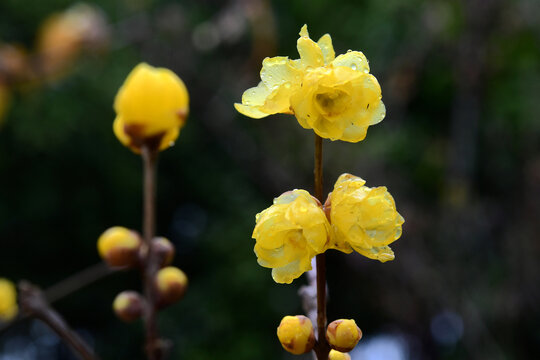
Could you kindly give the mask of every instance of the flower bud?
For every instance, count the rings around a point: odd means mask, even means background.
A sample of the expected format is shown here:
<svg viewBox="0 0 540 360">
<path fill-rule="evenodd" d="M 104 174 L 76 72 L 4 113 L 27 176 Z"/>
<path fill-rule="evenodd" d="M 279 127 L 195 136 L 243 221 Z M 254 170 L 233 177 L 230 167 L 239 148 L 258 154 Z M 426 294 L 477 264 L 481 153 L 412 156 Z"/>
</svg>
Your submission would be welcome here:
<svg viewBox="0 0 540 360">
<path fill-rule="evenodd" d="M 138 252 L 142 242 L 139 235 L 135 232 L 126 228 L 117 226 L 108 229 L 99 237 L 97 246 L 100 257 L 110 266 L 115 267 L 134 266 L 138 261 Z"/>
<path fill-rule="evenodd" d="M 334 321 L 328 325 L 326 333 L 326 338 L 328 342 L 332 348 L 341 352 L 349 352 L 355 347 L 362 336 L 362 333 L 360 329 L 356 324 L 354 320 L 339 319 Z"/>
<path fill-rule="evenodd" d="M 160 306 L 168 305 L 176 302 L 182 298 L 186 290 L 188 283 L 187 277 L 183 271 L 175 267 L 170 266 L 159 270 L 156 276 L 156 286 L 158 294 L 158 302 Z"/>
<path fill-rule="evenodd" d="M 123 291 L 117 295 L 113 303 L 113 309 L 117 317 L 126 322 L 132 322 L 140 318 L 143 314 L 144 302 L 140 294 L 134 291 Z"/>
<path fill-rule="evenodd" d="M 159 260 L 161 266 L 166 266 L 171 264 L 173 260 L 175 253 L 175 249 L 172 243 L 167 239 L 163 237 L 157 237 L 152 240 L 152 245 L 154 253 Z"/>
<path fill-rule="evenodd" d="M 17 297 L 17 292 L 14 284 L 10 281 L 6 279 L 0 278 L 0 322 L 6 322 L 12 320 L 16 316 L 18 312 Z"/>
<path fill-rule="evenodd" d="M 312 323 L 310 319 L 302 315 L 298 315 L 294 316 L 285 316 L 277 329 L 277 335 L 282 346 L 286 351 L 297 355 L 306 353 L 312 350 L 315 344 L 315 337 Z"/>
<path fill-rule="evenodd" d="M 351 358 L 349 354 L 341 352 L 335 350 L 331 350 L 328 357 L 329 360 L 351 360 Z"/>
<path fill-rule="evenodd" d="M 185 85 L 181 79 L 169 69 L 153 67 L 142 62 L 133 69 L 118 92 L 113 105 L 117 115 L 113 125 L 113 131 L 121 143 L 138 154 L 144 145 L 154 150 L 163 150 L 173 145 L 185 123 L 189 109 L 189 96 Z"/>
</svg>

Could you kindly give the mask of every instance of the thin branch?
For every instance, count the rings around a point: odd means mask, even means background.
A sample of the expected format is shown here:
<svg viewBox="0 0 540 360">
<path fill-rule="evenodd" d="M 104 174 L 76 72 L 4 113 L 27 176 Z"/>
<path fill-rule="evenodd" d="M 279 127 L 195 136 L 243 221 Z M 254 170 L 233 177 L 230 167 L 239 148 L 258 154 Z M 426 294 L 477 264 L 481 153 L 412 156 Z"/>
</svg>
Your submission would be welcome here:
<svg viewBox="0 0 540 360">
<path fill-rule="evenodd" d="M 146 332 L 146 350 L 149 360 L 162 360 L 165 342 L 161 341 L 158 334 L 157 323 L 156 295 L 154 285 L 154 279 L 159 267 L 159 262 L 151 244 L 152 239 L 155 233 L 155 213 L 156 191 L 156 169 L 158 150 L 144 145 L 141 150 L 144 172 L 143 197 L 144 201 L 143 220 L 143 240 L 148 250 L 144 266 L 143 274 L 144 294 L 146 299 L 145 316 L 144 316 Z"/>
<path fill-rule="evenodd" d="M 36 286 L 26 281 L 19 282 L 19 293 L 21 308 L 28 316 L 33 316 L 43 321 L 63 339 L 81 359 L 88 360 L 96 360 L 100 359 L 94 353 L 92 349 L 86 343 L 66 322 L 57 312 L 50 307 L 43 292 Z"/>
<path fill-rule="evenodd" d="M 53 285 L 44 291 L 44 295 L 48 303 L 51 304 L 56 302 L 89 285 L 117 271 L 116 269 L 111 269 L 102 262 L 100 262 L 84 269 Z M 0 336 L 2 334 L 16 324 L 29 318 L 29 316 L 24 314 L 19 314 L 16 318 L 9 322 L 0 326 Z"/>
<path fill-rule="evenodd" d="M 323 253 L 316 256 L 317 292 L 317 332 L 318 334 L 317 343 L 314 349 L 317 356 L 318 360 L 327 360 L 330 349 L 325 336 L 327 318 L 326 320 L 326 263 L 325 254 Z M 316 134 L 315 135 L 314 168 L 314 176 L 315 194 L 321 203 L 324 203 L 323 196 L 323 178 L 322 155 L 322 138 Z"/>
<path fill-rule="evenodd" d="M 104 262 L 100 262 L 72 275 L 48 288 L 44 291 L 45 297 L 49 303 L 53 303 L 87 286 L 95 282 L 116 271 L 107 266 Z"/>
</svg>

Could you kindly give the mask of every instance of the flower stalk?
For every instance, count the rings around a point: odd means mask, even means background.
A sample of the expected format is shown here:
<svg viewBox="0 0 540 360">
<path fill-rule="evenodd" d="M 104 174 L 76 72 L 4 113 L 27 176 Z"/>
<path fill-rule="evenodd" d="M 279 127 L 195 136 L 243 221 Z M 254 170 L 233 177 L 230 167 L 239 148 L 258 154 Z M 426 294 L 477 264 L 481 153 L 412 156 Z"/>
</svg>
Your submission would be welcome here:
<svg viewBox="0 0 540 360">
<path fill-rule="evenodd" d="M 141 154 L 143 162 L 144 179 L 143 186 L 143 241 L 147 248 L 147 252 L 143 270 L 144 294 L 146 300 L 146 304 L 144 317 L 146 333 L 146 350 L 149 360 L 160 360 L 162 357 L 162 348 L 158 333 L 157 324 L 156 294 L 153 280 L 159 268 L 159 262 L 154 253 L 151 242 L 155 232 L 156 172 L 158 151 L 147 146 L 141 146 Z"/>
<path fill-rule="evenodd" d="M 55 310 L 51 308 L 45 297 L 44 293 L 36 286 L 23 280 L 19 285 L 19 293 L 21 306 L 24 312 L 29 315 L 38 318 L 48 325 L 51 329 L 55 331 L 60 338 L 69 345 L 74 352 L 83 360 L 100 360 L 91 348 L 66 322 Z"/>
<path fill-rule="evenodd" d="M 317 295 L 317 342 L 314 349 L 318 360 L 327 360 L 330 349 L 325 336 L 327 318 L 326 320 L 326 264 L 325 253 L 321 253 L 316 256 L 316 273 Z M 319 135 L 315 134 L 314 167 L 314 177 L 315 195 L 320 202 L 323 203 L 323 177 L 322 154 L 322 139 Z"/>
</svg>

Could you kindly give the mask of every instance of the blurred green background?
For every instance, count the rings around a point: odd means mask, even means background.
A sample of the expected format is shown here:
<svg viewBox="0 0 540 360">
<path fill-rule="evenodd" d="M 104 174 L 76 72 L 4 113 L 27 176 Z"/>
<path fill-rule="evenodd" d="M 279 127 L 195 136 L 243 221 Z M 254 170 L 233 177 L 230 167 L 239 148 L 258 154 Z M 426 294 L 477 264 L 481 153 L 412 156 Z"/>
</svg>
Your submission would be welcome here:
<svg viewBox="0 0 540 360">
<path fill-rule="evenodd" d="M 174 264 L 189 274 L 190 287 L 184 300 L 160 313 L 161 334 L 175 342 L 171 359 L 294 359 L 278 343 L 274 331 L 283 315 L 303 313 L 297 291 L 305 281 L 304 277 L 287 286 L 273 283 L 269 270 L 257 265 L 251 237 L 255 214 L 270 205 L 273 197 L 293 188 L 312 190 L 313 133 L 300 127 L 292 116 L 278 115 L 257 121 L 236 114 L 232 103 L 240 101 L 242 91 L 257 84 L 262 58 L 279 54 L 297 58 L 296 41 L 301 26 L 306 23 L 313 39 L 330 32 L 337 54 L 350 49 L 363 51 L 381 84 L 387 112 L 386 120 L 370 128 L 366 140 L 356 144 L 324 141 L 325 190 L 329 190 L 339 175 L 346 171 L 366 179 L 368 186 L 387 185 L 405 219 L 402 236 L 393 246 L 397 260 L 383 264 L 352 254 L 328 252 L 329 319 L 355 318 L 365 336 L 352 354 L 353 360 L 478 359 L 540 359 L 540 240 L 540 22 L 540 2 L 535 0 L 331 1 L 200 0 L 196 1 L 136 0 L 86 2 L 93 8 L 85 38 L 71 47 L 54 49 L 69 41 L 59 35 L 46 50 L 38 40 L 43 20 L 74 5 L 68 0 L 1 0 L 0 5 L 0 50 L 0 78 L 0 84 L 11 96 L 0 130 L 0 277 L 29 280 L 45 288 L 99 261 L 95 241 L 104 229 L 116 225 L 141 229 L 141 160 L 119 144 L 112 132 L 114 95 L 131 69 L 140 61 L 173 69 L 185 82 L 191 95 L 190 116 L 175 146 L 160 155 L 158 187 L 158 233 L 171 239 L 178 249 Z M 81 333 L 104 359 L 142 359 L 142 323 L 127 325 L 113 317 L 111 302 L 120 290 L 141 288 L 137 272 L 121 272 L 109 276 L 55 303 L 55 308 Z M 46 327 L 35 321 L 22 321 L 0 334 L 0 359 L 74 359 L 70 352 Z"/>
</svg>

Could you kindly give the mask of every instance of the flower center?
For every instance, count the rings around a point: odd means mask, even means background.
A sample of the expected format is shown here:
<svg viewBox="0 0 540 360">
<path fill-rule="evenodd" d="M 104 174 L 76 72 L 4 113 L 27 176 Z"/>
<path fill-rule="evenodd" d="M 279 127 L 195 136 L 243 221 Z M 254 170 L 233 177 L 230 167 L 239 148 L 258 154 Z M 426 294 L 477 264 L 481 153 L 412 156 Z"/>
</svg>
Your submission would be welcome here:
<svg viewBox="0 0 540 360">
<path fill-rule="evenodd" d="M 351 100 L 350 96 L 346 92 L 339 90 L 332 90 L 327 92 L 321 93 L 315 95 L 315 102 L 319 111 L 325 116 L 332 117 L 340 114 L 346 111 L 350 104 Z"/>
</svg>

